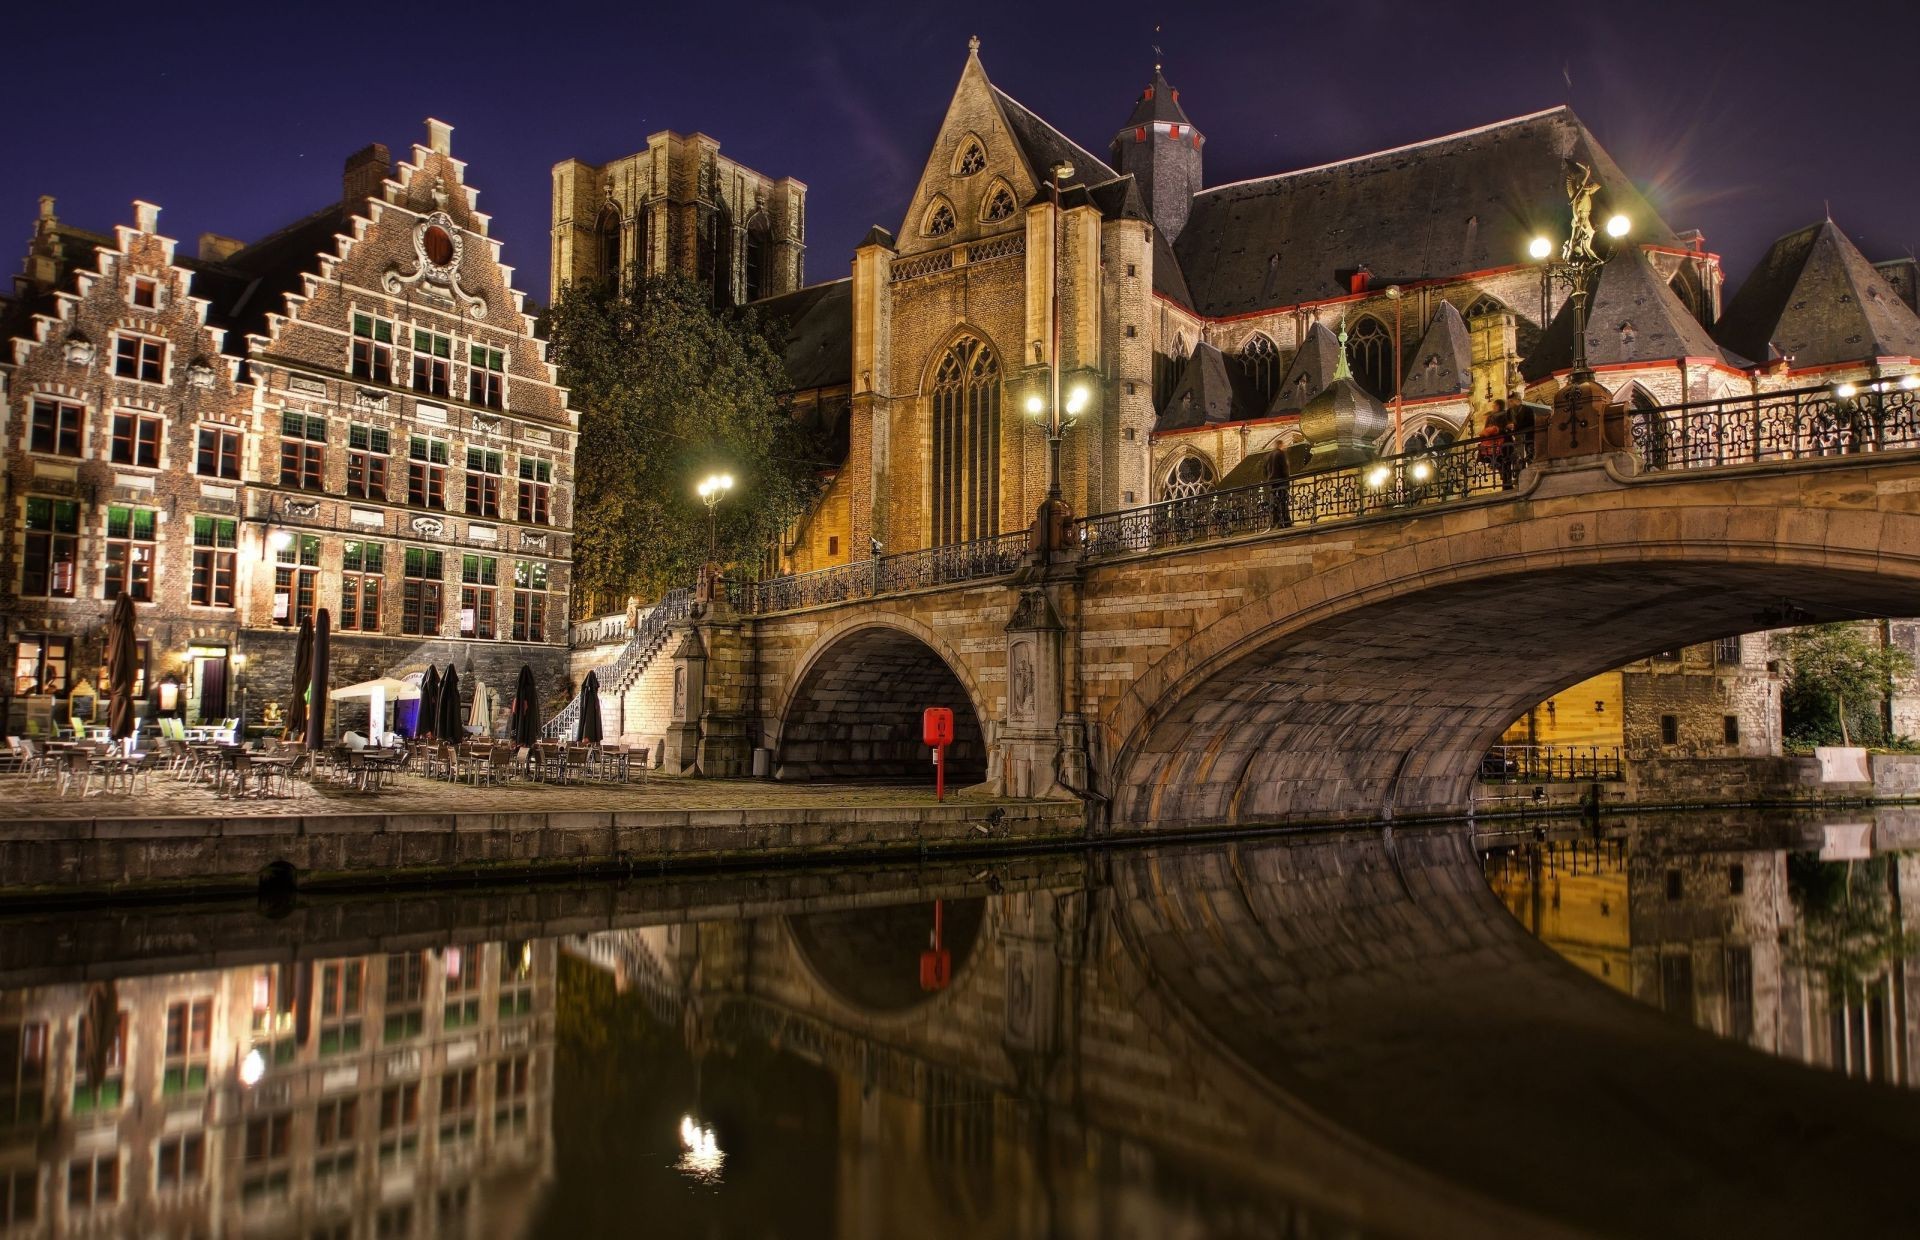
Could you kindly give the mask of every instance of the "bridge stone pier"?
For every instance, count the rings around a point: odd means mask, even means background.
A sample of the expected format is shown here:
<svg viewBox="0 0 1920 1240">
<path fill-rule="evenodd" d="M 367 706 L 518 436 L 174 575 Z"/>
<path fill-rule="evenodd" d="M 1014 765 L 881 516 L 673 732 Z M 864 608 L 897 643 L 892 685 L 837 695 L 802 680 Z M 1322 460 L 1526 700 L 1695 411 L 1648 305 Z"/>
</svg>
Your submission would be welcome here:
<svg viewBox="0 0 1920 1240">
<path fill-rule="evenodd" d="M 960 724 L 952 774 L 988 780 L 1009 795 L 1085 796 L 1094 828 L 1136 829 L 1439 815 L 1468 809 L 1479 758 L 1525 708 L 1586 677 L 1658 651 L 1780 624 L 1784 606 L 1809 621 L 1920 613 L 1920 453 L 1908 449 L 1643 473 L 1627 452 L 1583 457 L 1528 468 L 1513 488 L 1414 505 L 1362 505 L 1336 519 L 1225 530 L 1129 550 L 1089 538 L 1084 552 L 1045 566 L 1014 560 L 989 578 L 903 589 L 778 594 L 762 583 L 695 610 L 705 657 L 729 667 L 684 704 L 681 726 L 710 738 L 736 738 L 699 769 L 745 770 L 753 747 L 767 749 L 779 778 L 932 775 L 918 733 L 923 706 L 951 705 Z"/>
</svg>

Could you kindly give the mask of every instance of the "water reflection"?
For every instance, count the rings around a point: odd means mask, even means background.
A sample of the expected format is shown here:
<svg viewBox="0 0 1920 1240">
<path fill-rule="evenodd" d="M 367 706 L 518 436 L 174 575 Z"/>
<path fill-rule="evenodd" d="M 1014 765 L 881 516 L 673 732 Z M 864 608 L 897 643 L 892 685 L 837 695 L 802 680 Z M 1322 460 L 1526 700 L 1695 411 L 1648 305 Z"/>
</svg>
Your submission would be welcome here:
<svg viewBox="0 0 1920 1240">
<path fill-rule="evenodd" d="M 1623 993 L 1707 1031 L 1792 1060 L 1878 1083 L 1916 1085 L 1909 1047 L 1920 1047 L 1920 1012 L 1909 1000 L 1907 978 L 1920 972 L 1920 862 L 1903 829 L 1876 831 L 1873 821 L 1827 822 L 1781 820 L 1763 832 L 1748 824 L 1735 831 L 1676 832 L 1657 823 L 1613 825 L 1600 835 L 1562 831 L 1488 849 L 1483 856 L 1488 880 L 1510 910 L 1535 936 L 1575 965 Z"/>
</svg>

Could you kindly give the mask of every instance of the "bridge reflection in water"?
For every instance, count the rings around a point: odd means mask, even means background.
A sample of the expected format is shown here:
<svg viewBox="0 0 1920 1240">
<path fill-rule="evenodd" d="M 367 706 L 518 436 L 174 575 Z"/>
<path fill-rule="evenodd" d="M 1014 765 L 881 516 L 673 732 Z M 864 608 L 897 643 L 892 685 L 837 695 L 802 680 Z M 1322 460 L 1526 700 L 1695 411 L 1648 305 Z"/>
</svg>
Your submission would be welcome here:
<svg viewBox="0 0 1920 1240">
<path fill-rule="evenodd" d="M 850 871 L 298 906 L 273 920 L 223 907 L 0 921 L 0 1185 L 18 1234 L 431 1235 L 1101 1236 L 1894 1234 L 1911 1218 L 1904 1172 L 1920 1149 L 1920 1096 L 1845 1078 L 1907 1083 L 1920 1028 L 1904 1000 L 1918 956 L 1905 919 L 1920 815 L 1883 810 L 1858 822 L 1712 818 L 1511 839 L 1458 828 L 1366 830 L 913 871 Z"/>
</svg>

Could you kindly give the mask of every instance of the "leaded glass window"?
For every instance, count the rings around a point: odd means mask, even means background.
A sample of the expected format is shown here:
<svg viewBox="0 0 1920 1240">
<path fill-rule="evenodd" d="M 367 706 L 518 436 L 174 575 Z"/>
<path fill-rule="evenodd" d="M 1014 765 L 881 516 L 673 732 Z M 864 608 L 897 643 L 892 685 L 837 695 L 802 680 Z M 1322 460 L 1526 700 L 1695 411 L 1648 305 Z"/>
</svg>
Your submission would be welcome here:
<svg viewBox="0 0 1920 1240">
<path fill-rule="evenodd" d="M 995 187 L 990 194 L 982 217 L 988 222 L 996 222 L 1010 218 L 1015 212 L 1016 206 L 1012 191 L 1003 184 Z"/>
<path fill-rule="evenodd" d="M 986 157 L 983 149 L 978 141 L 969 141 L 961 156 L 957 169 L 959 176 L 970 176 L 978 173 L 986 168 Z"/>
<path fill-rule="evenodd" d="M 935 545 L 966 541 L 998 533 L 999 500 L 1000 374 L 997 359 L 990 347 L 968 336 L 953 343 L 937 369 L 932 391 L 933 509 L 932 541 Z"/>
<path fill-rule="evenodd" d="M 1355 380 L 1365 389 L 1376 397 L 1384 400 L 1391 396 L 1394 390 L 1393 373 L 1393 345 L 1391 333 L 1380 321 L 1371 317 L 1363 317 L 1350 331 L 1347 342 L 1348 359 Z"/>
<path fill-rule="evenodd" d="M 943 201 L 936 203 L 929 213 L 925 230 L 927 235 L 936 237 L 950 234 L 955 230 L 956 224 L 954 213 L 950 205 Z"/>
<path fill-rule="evenodd" d="M 1164 478 L 1162 498 L 1166 500 L 1188 499 L 1210 492 L 1214 487 L 1216 479 L 1213 468 L 1208 461 L 1198 455 L 1186 455 L 1174 462 Z"/>
<path fill-rule="evenodd" d="M 1239 357 L 1247 377 L 1261 396 L 1263 403 L 1270 403 L 1276 392 L 1280 375 L 1278 350 L 1271 339 L 1262 333 L 1256 333 L 1243 344 Z"/>
</svg>

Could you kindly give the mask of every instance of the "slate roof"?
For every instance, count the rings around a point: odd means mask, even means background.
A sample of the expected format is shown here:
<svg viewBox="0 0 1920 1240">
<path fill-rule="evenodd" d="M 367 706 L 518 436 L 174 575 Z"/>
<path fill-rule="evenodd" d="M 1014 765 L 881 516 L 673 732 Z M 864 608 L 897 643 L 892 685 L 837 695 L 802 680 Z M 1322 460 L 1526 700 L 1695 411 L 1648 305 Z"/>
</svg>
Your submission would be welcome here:
<svg viewBox="0 0 1920 1240">
<path fill-rule="evenodd" d="M 1156 64 L 1152 81 L 1137 100 L 1133 111 L 1126 123 L 1127 128 L 1134 128 L 1162 121 L 1190 127 L 1191 122 L 1178 101 L 1177 92 L 1170 86 L 1159 65 Z"/>
<path fill-rule="evenodd" d="M 782 354 L 790 389 L 795 391 L 849 384 L 851 380 L 852 282 L 849 277 L 751 303 L 753 308 L 768 324 L 779 324 L 784 334 Z"/>
<path fill-rule="evenodd" d="M 1526 242 L 1543 230 L 1562 236 L 1566 230 L 1565 161 L 1575 157 L 1588 164 L 1606 191 L 1595 204 L 1597 217 L 1624 210 L 1635 222 L 1635 239 L 1676 245 L 1672 233 L 1568 107 L 1560 107 L 1438 139 L 1323 166 L 1204 190 L 1193 198 L 1191 214 L 1174 247 L 1198 312 L 1215 316 L 1239 314 L 1339 296 L 1348 290 L 1335 273 L 1361 265 L 1405 279 L 1448 276 L 1524 263 Z"/>
<path fill-rule="evenodd" d="M 247 335 L 265 335 L 268 314 L 286 312 L 286 294 L 302 292 L 302 276 L 319 272 L 322 253 L 333 253 L 335 235 L 348 231 L 346 203 L 338 202 L 322 208 L 214 263 L 184 258 L 180 264 L 193 272 L 192 293 L 210 302 L 209 319 L 229 329 L 226 352 L 243 355 Z"/>
<path fill-rule="evenodd" d="M 1155 431 L 1175 430 L 1246 419 L 1258 415 L 1259 397 L 1235 360 L 1227 358 L 1215 345 L 1203 342 L 1196 345 L 1156 422 Z"/>
<path fill-rule="evenodd" d="M 1685 357 L 1716 359 L 1741 368 L 1751 363 L 1721 347 L 1691 314 L 1639 245 L 1623 246 L 1602 268 L 1595 279 L 1587 325 L 1587 362 L 1592 366 L 1657 362 Z M 1573 358 L 1573 308 L 1570 301 L 1562 307 L 1522 366 L 1523 374 L 1530 382 L 1571 367 Z"/>
<path fill-rule="evenodd" d="M 1087 185 L 1113 180 L 1118 174 L 1105 162 L 1069 138 L 997 87 L 991 88 L 1036 183 L 1048 180 L 1051 168 L 1060 161 L 1072 164 L 1075 170 L 1073 180 Z"/>
<path fill-rule="evenodd" d="M 1450 303 L 1442 301 L 1427 330 L 1412 353 L 1404 359 L 1408 369 L 1401 386 L 1401 399 L 1417 399 L 1470 392 L 1472 356 L 1470 334 L 1460 314 Z"/>
<path fill-rule="evenodd" d="M 1794 366 L 1802 368 L 1888 356 L 1920 357 L 1920 320 L 1887 281 L 1830 219 L 1777 240 L 1725 309 L 1715 334 L 1727 347 L 1754 359 L 1769 359 L 1771 348 L 1793 359 Z"/>
<path fill-rule="evenodd" d="M 1266 412 L 1269 416 L 1299 411 L 1332 381 L 1340 358 L 1341 346 L 1337 337 L 1323 324 L 1316 322 L 1311 325 L 1301 346 L 1295 353 Z"/>
</svg>

